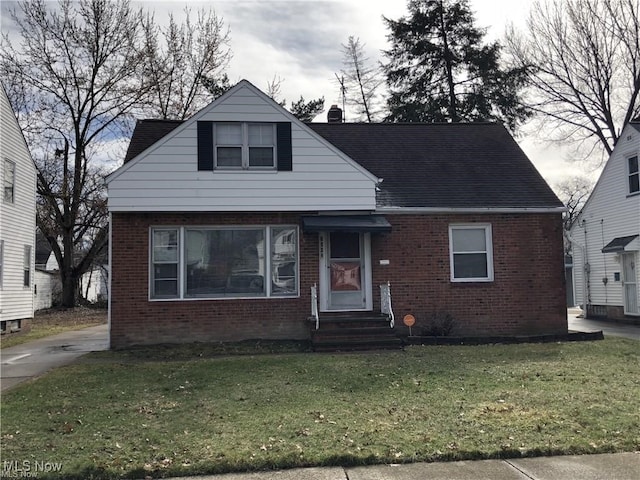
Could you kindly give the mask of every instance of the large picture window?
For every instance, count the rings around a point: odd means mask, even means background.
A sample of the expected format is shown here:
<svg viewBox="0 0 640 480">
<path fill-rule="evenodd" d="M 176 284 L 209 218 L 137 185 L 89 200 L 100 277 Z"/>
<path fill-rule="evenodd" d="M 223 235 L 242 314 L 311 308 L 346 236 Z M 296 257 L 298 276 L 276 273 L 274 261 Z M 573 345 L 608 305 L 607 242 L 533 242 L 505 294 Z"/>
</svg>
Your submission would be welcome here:
<svg viewBox="0 0 640 480">
<path fill-rule="evenodd" d="M 493 281 L 493 270 L 491 225 L 450 225 L 449 230 L 451 281 L 456 282 L 472 282 Z"/>
<path fill-rule="evenodd" d="M 267 123 L 215 123 L 214 127 L 215 149 L 215 168 L 244 169 L 275 169 L 275 147 L 276 143 L 275 124 Z"/>
<path fill-rule="evenodd" d="M 254 227 L 189 227 L 169 229 L 161 228 L 152 229 L 152 264 L 151 299 L 175 298 L 228 298 L 298 296 L 298 251 L 297 226 L 259 226 Z"/>
<path fill-rule="evenodd" d="M 265 295 L 265 246 L 264 231 L 260 229 L 208 229 L 185 229 L 186 256 L 185 260 L 186 274 L 186 297 L 261 296 Z"/>
</svg>

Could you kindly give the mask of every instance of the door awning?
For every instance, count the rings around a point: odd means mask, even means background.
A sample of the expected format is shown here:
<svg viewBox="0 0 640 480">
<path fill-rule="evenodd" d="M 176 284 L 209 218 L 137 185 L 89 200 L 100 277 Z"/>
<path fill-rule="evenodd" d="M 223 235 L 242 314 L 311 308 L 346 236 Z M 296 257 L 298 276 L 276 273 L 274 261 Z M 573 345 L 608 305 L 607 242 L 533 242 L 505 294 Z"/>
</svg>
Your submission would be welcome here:
<svg viewBox="0 0 640 480">
<path fill-rule="evenodd" d="M 306 216 L 302 217 L 302 227 L 304 232 L 353 232 L 364 233 L 366 232 L 377 233 L 391 232 L 391 225 L 384 216 L 376 215 L 348 215 L 330 216 L 320 215 L 318 216 Z"/>
<path fill-rule="evenodd" d="M 602 249 L 602 253 L 619 253 L 631 251 L 636 251 L 640 250 L 640 244 L 639 235 L 634 235 L 630 236 L 620 237 L 615 238 L 610 242 Z"/>
</svg>

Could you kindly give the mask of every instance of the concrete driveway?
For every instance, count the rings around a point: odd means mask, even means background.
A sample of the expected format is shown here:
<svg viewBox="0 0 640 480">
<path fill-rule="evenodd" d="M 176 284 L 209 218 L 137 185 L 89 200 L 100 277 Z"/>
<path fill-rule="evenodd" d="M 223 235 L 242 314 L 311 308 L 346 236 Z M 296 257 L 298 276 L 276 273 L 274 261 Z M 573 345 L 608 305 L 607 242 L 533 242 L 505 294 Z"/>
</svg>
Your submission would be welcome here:
<svg viewBox="0 0 640 480">
<path fill-rule="evenodd" d="M 84 354 L 93 351 L 108 350 L 108 326 L 104 324 L 75 331 L 67 332 L 37 340 L 13 347 L 3 348 L 0 352 L 0 391 L 3 392 L 28 379 L 39 376 L 52 369 L 70 363 Z"/>
<path fill-rule="evenodd" d="M 570 308 L 568 311 L 568 330 L 584 332 L 602 331 L 605 337 L 610 336 L 617 336 L 629 338 L 635 340 L 640 340 L 640 325 L 635 325 L 590 319 L 579 318 L 579 315 L 582 315 L 582 310 L 578 308 Z"/>
</svg>

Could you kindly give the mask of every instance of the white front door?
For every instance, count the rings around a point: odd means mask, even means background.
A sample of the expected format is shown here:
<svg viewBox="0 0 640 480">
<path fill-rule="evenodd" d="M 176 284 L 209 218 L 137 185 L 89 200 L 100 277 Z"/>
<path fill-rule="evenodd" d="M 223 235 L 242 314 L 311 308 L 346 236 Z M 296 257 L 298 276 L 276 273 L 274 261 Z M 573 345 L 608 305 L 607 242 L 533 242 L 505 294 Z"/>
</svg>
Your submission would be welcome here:
<svg viewBox="0 0 640 480">
<path fill-rule="evenodd" d="M 636 260 L 636 255 L 632 253 L 622 254 L 622 263 L 623 269 L 622 276 L 624 293 L 624 313 L 630 315 L 640 315 L 638 299 Z"/>
<path fill-rule="evenodd" d="M 320 302 L 322 311 L 340 311 L 371 310 L 371 306 L 370 235 L 366 233 L 344 232 L 332 232 L 330 233 L 321 233 L 321 259 L 320 272 L 321 294 Z"/>
</svg>

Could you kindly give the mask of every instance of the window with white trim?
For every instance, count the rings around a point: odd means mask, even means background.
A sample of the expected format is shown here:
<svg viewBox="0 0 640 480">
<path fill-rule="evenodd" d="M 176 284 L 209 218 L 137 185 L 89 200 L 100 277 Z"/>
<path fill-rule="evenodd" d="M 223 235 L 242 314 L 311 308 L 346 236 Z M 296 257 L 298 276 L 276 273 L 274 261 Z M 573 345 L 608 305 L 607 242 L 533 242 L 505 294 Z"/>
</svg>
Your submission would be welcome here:
<svg viewBox="0 0 640 480">
<path fill-rule="evenodd" d="M 3 201 L 6 203 L 15 203 L 15 172 L 16 166 L 14 162 L 5 159 L 3 167 Z"/>
<path fill-rule="evenodd" d="M 638 156 L 636 155 L 628 158 L 628 181 L 629 193 L 631 194 L 640 192 L 640 173 Z"/>
<path fill-rule="evenodd" d="M 153 228 L 151 232 L 151 263 L 150 298 L 155 299 L 239 298 L 256 297 L 282 297 L 298 295 L 298 233 L 297 226 L 258 226 Z"/>
<path fill-rule="evenodd" d="M 452 282 L 484 282 L 493 281 L 494 274 L 493 269 L 491 224 L 455 224 L 449 226 L 450 265 Z"/>
<path fill-rule="evenodd" d="M 24 249 L 23 272 L 23 287 L 31 287 L 31 246 L 25 244 Z"/>
<path fill-rule="evenodd" d="M 178 249 L 179 239 L 178 237 L 179 233 L 178 229 L 154 229 L 152 233 L 152 244 L 151 255 L 152 269 L 151 296 L 154 298 L 176 298 L 179 294 L 179 253 Z"/>
<path fill-rule="evenodd" d="M 3 277 L 4 257 L 4 240 L 0 240 L 0 290 L 2 289 L 3 283 Z"/>
<path fill-rule="evenodd" d="M 215 168 L 224 169 L 275 169 L 276 163 L 276 125 L 272 123 L 248 123 L 237 122 L 233 123 L 214 123 L 214 150 Z"/>
</svg>

